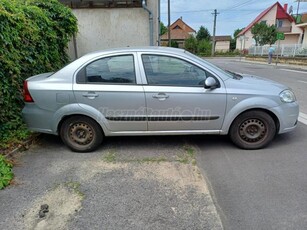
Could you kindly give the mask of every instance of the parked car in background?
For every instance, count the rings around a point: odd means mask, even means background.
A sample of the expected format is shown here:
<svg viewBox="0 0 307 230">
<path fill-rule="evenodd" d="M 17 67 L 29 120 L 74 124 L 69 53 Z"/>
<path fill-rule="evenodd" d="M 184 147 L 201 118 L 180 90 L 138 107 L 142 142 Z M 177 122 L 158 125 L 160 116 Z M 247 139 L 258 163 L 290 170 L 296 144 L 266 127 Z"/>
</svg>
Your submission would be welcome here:
<svg viewBox="0 0 307 230">
<path fill-rule="evenodd" d="M 262 148 L 269 144 L 276 134 L 291 131 L 296 127 L 299 111 L 299 107 L 294 94 L 291 89 L 281 84 L 258 77 L 247 75 L 240 75 L 223 70 L 186 51 L 179 49 L 155 47 L 133 48 L 114 49 L 90 53 L 80 58 L 54 73 L 46 73 L 28 78 L 24 83 L 24 96 L 25 106 L 23 110 L 24 119 L 30 129 L 37 132 L 60 135 L 64 143 L 71 149 L 78 152 L 86 152 L 95 150 L 102 142 L 105 137 L 112 136 L 200 134 L 214 134 L 229 135 L 232 141 L 241 148 L 248 149 L 257 149 Z"/>
</svg>

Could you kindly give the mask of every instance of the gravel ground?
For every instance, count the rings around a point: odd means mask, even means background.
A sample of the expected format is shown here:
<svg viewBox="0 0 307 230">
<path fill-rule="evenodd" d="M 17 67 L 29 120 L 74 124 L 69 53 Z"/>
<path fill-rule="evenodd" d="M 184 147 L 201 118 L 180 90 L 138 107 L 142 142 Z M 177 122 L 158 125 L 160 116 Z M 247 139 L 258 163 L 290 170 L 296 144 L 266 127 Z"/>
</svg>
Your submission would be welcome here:
<svg viewBox="0 0 307 230">
<path fill-rule="evenodd" d="M 184 137 L 159 137 L 115 138 L 108 139 L 100 149 L 93 153 L 82 154 L 69 151 L 57 137 L 45 135 L 27 151 L 16 155 L 17 164 L 14 168 L 15 178 L 14 184 L 5 190 L 0 191 L 0 229 L 134 229 L 223 229 L 222 225 L 204 179 L 195 163 L 197 148 L 187 142 Z M 43 204 L 48 204 L 48 213 L 40 209 Z M 41 219 L 38 213 L 42 214 Z"/>
</svg>

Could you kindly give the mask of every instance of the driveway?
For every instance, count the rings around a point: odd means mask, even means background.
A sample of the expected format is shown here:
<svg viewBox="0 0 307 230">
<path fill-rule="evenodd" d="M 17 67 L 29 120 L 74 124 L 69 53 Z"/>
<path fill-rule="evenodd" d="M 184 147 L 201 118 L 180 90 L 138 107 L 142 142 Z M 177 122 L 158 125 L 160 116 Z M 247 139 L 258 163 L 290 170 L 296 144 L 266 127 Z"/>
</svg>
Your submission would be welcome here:
<svg viewBox="0 0 307 230">
<path fill-rule="evenodd" d="M 0 192 L 0 229 L 115 229 L 222 229 L 222 225 L 209 192 L 206 182 L 195 164 L 195 156 L 199 150 L 184 137 L 166 137 L 110 138 L 96 152 L 84 154 L 70 152 L 64 145 L 58 137 L 43 135 L 38 142 L 27 151 L 16 155 L 14 172 L 16 178 L 13 185 Z M 48 204 L 49 212 L 40 211 L 42 205 Z"/>
</svg>

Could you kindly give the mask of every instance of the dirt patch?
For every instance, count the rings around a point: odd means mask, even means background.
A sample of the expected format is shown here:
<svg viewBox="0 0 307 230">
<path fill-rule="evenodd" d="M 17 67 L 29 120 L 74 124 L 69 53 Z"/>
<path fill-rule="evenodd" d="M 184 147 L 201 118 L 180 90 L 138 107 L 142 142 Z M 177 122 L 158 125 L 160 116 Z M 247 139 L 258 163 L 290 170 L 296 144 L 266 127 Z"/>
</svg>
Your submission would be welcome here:
<svg viewBox="0 0 307 230">
<path fill-rule="evenodd" d="M 26 229 L 41 230 L 54 230 L 52 229 L 62 230 L 67 229 L 67 224 L 73 215 L 81 209 L 81 205 L 82 197 L 76 190 L 76 186 L 72 186 L 72 184 L 68 185 L 60 185 L 55 189 L 51 191 L 46 193 L 44 196 L 37 200 L 33 206 L 24 217 Z M 47 204 L 49 207 L 49 211 L 44 218 L 39 218 L 39 212 L 42 204 Z"/>
<path fill-rule="evenodd" d="M 170 184 L 170 183 L 178 189 L 184 189 L 187 187 L 191 187 L 195 188 L 198 192 L 206 194 L 208 193 L 208 189 L 205 181 L 197 167 L 189 164 L 185 164 L 174 162 L 162 162 L 158 164 L 152 164 L 150 163 L 137 167 L 134 173 L 134 178 L 139 179 L 150 178 L 163 183 Z"/>
</svg>

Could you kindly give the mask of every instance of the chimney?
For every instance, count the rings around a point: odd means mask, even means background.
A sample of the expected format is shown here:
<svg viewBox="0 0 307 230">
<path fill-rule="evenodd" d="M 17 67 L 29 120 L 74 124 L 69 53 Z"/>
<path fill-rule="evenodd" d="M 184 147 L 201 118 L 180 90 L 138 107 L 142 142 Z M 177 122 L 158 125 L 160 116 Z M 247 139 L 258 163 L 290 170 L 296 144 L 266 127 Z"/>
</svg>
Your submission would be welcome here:
<svg viewBox="0 0 307 230">
<path fill-rule="evenodd" d="M 284 4 L 284 9 L 287 13 L 288 8 L 288 4 Z"/>
</svg>

